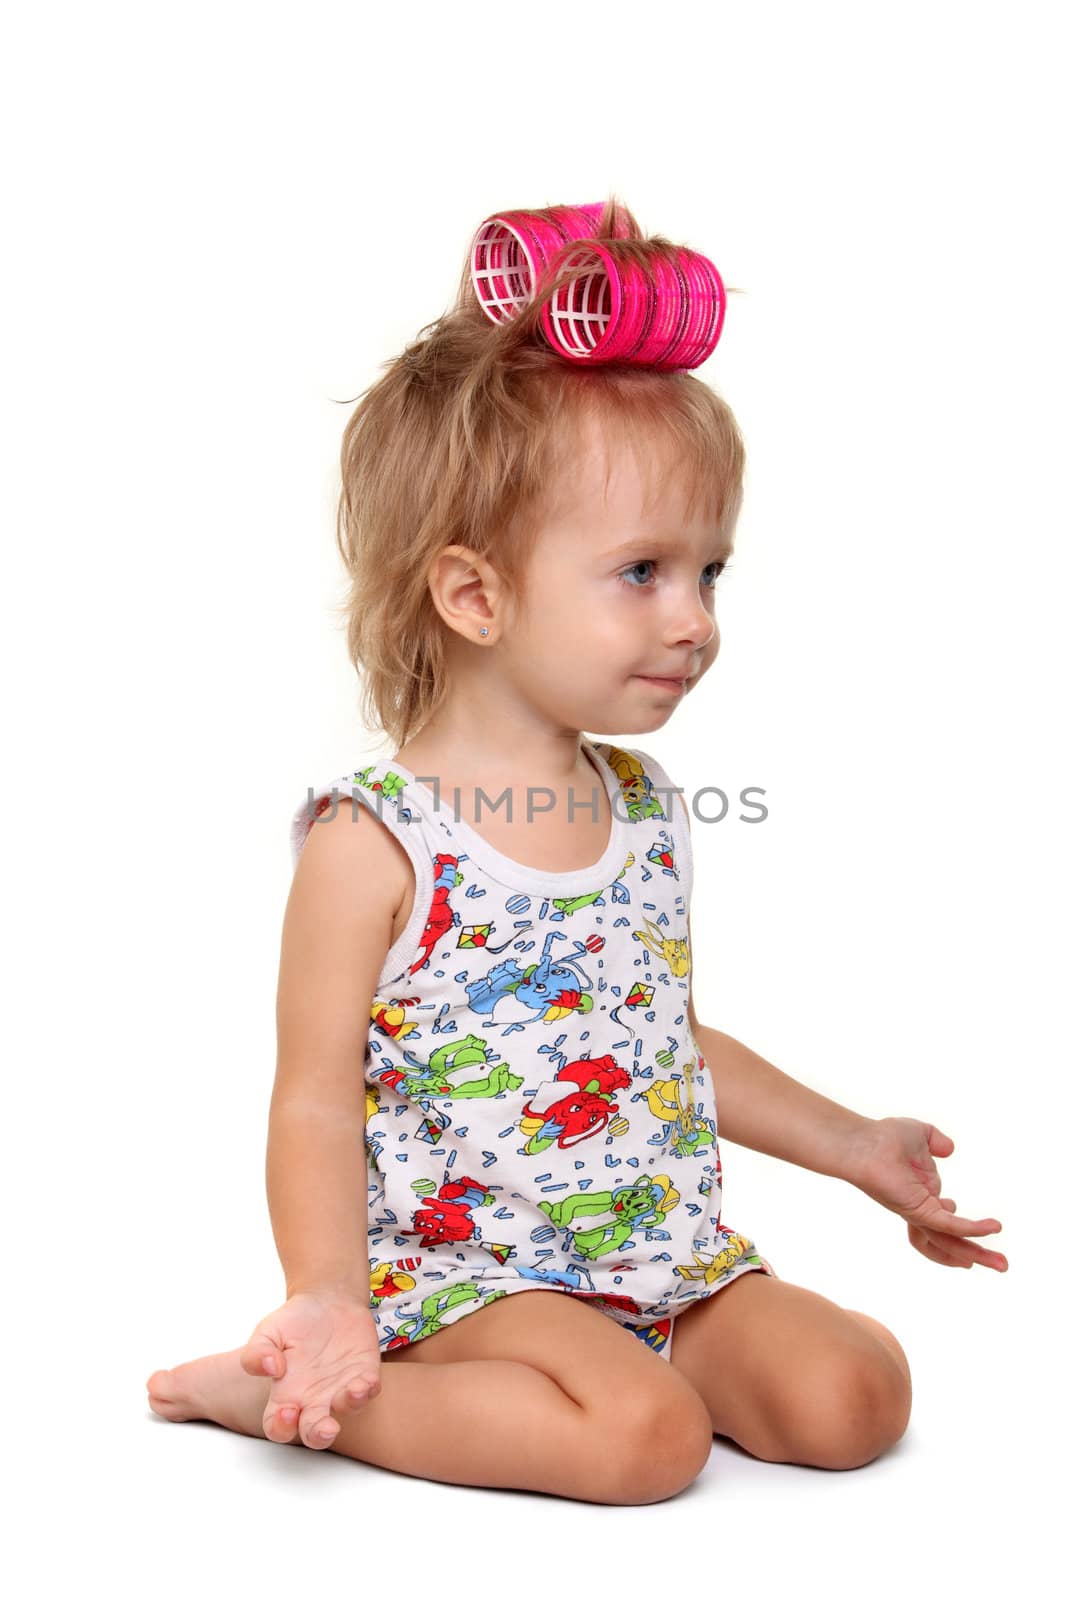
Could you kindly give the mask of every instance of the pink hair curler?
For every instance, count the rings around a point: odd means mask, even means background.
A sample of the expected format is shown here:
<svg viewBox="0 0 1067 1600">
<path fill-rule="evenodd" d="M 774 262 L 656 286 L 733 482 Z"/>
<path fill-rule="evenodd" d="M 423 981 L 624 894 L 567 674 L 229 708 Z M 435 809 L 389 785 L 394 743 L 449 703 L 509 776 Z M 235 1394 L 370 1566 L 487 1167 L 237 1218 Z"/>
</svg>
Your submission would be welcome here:
<svg viewBox="0 0 1067 1600">
<path fill-rule="evenodd" d="M 589 269 L 557 289 L 541 311 L 541 327 L 552 348 L 565 358 L 596 363 L 611 361 L 673 369 L 691 369 L 707 359 L 721 336 L 726 293 L 718 270 L 708 258 L 679 246 L 672 261 L 665 253 L 656 258 L 650 271 L 636 262 L 617 263 L 600 240 L 587 239 L 561 251 L 552 266 L 560 270 Z"/>
<path fill-rule="evenodd" d="M 469 271 L 475 294 L 489 318 L 499 324 L 514 316 L 531 299 L 548 272 L 574 273 L 569 282 L 559 285 L 541 310 L 540 327 L 551 348 L 568 360 L 598 363 L 611 361 L 673 369 L 690 369 L 703 363 L 714 350 L 722 330 L 727 295 L 718 269 L 707 257 L 681 246 L 656 252 L 648 268 L 632 261 L 617 262 L 604 240 L 595 238 L 605 207 L 603 203 L 497 213 L 481 224 L 471 245 Z M 614 238 L 643 237 L 632 214 L 621 205 L 617 211 Z"/>
<path fill-rule="evenodd" d="M 495 322 L 502 322 L 513 316 L 531 298 L 550 260 L 568 243 L 589 238 L 597 230 L 605 203 L 594 204 L 558 207 L 540 211 L 512 211 L 495 214 L 482 223 L 473 240 L 470 255 L 470 275 L 476 295 L 487 315 Z M 618 215 L 619 237 L 630 237 L 638 229 L 630 213 L 621 208 Z"/>
</svg>

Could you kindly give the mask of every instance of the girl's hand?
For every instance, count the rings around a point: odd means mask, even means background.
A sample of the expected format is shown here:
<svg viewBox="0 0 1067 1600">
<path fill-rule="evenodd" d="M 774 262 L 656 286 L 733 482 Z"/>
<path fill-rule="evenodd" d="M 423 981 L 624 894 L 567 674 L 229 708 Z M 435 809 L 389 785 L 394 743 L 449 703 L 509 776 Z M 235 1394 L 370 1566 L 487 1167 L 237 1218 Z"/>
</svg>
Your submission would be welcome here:
<svg viewBox="0 0 1067 1600">
<path fill-rule="evenodd" d="M 380 1393 L 380 1351 L 375 1318 L 366 1304 L 339 1291 L 297 1293 L 259 1323 L 241 1354 L 241 1365 L 248 1374 L 269 1376 L 272 1380 L 270 1397 L 262 1418 L 266 1436 L 275 1442 L 290 1443 L 299 1429 L 302 1444 L 314 1449 L 325 1449 L 339 1433 L 339 1417 L 362 1406 Z"/>
<path fill-rule="evenodd" d="M 970 1268 L 976 1263 L 1006 1272 L 1009 1263 L 1003 1254 L 985 1249 L 964 1236 L 1001 1232 L 1001 1222 L 992 1218 L 975 1221 L 955 1215 L 955 1201 L 940 1198 L 941 1180 L 932 1157 L 951 1155 L 955 1143 L 934 1126 L 908 1118 L 892 1117 L 874 1120 L 857 1136 L 849 1158 L 847 1178 L 863 1192 L 906 1219 L 910 1243 L 928 1258 L 943 1265 Z"/>
</svg>

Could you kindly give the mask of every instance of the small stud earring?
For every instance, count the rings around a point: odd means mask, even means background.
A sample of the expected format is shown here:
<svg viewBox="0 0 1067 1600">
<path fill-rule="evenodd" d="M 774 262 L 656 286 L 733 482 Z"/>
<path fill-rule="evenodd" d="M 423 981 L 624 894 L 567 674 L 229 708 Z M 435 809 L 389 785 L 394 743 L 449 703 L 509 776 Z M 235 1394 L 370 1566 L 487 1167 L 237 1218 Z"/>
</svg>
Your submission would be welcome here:
<svg viewBox="0 0 1067 1600">
<path fill-rule="evenodd" d="M 485 637 L 488 633 L 488 628 L 483 625 L 480 629 L 480 634 Z"/>
</svg>

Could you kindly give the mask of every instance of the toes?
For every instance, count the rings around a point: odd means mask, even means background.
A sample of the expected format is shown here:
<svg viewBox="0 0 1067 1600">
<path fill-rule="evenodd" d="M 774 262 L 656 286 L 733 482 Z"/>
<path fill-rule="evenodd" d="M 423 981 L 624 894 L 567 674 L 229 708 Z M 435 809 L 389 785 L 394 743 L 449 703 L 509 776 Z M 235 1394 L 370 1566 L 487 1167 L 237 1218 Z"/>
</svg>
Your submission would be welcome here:
<svg viewBox="0 0 1067 1600">
<path fill-rule="evenodd" d="M 177 1421 L 188 1420 L 192 1413 L 187 1398 L 181 1396 L 169 1371 L 161 1370 L 152 1374 L 146 1384 L 149 1405 L 153 1412 L 166 1420 Z"/>
<path fill-rule="evenodd" d="M 169 1370 L 161 1369 L 152 1374 L 146 1382 L 146 1389 L 150 1403 L 155 1407 L 173 1404 L 175 1400 L 176 1386 Z"/>
<path fill-rule="evenodd" d="M 149 1404 L 154 1413 L 167 1420 L 179 1422 L 188 1419 L 185 1409 L 176 1401 L 161 1400 L 150 1397 Z"/>
</svg>

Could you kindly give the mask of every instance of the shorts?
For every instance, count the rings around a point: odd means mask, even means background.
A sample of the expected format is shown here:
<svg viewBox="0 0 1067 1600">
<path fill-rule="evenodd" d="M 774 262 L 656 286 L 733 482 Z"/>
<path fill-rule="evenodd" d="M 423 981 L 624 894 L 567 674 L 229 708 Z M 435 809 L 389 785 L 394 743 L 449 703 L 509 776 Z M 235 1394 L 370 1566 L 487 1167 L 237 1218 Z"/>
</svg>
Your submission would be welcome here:
<svg viewBox="0 0 1067 1600">
<path fill-rule="evenodd" d="M 453 1301 L 448 1290 L 428 1296 L 422 1291 L 379 1301 L 372 1306 L 379 1333 L 379 1345 L 383 1354 L 430 1335 L 439 1328 L 451 1325 L 499 1296 L 500 1290 L 485 1296 L 470 1293 L 470 1284 L 460 1284 Z M 576 1291 L 573 1297 L 582 1299 L 642 1340 L 651 1349 L 670 1361 L 674 1317 L 665 1315 L 651 1321 L 638 1316 L 631 1301 L 625 1308 L 616 1303 L 609 1307 L 602 1304 L 605 1297 Z M 525 1292 L 542 1286 L 528 1279 L 510 1280 L 509 1292 Z"/>
<path fill-rule="evenodd" d="M 624 1320 L 616 1314 L 615 1320 L 627 1327 L 651 1349 L 670 1361 L 673 1335 L 674 1317 L 665 1316 L 653 1322 L 647 1323 L 639 1323 L 633 1320 Z"/>
<path fill-rule="evenodd" d="M 525 1292 L 549 1286 L 527 1276 L 502 1275 L 494 1281 L 507 1281 L 508 1288 L 481 1293 L 481 1283 L 490 1284 L 495 1280 L 480 1278 L 477 1284 L 467 1279 L 427 1295 L 424 1289 L 374 1299 L 371 1306 L 379 1334 L 379 1348 L 384 1353 L 429 1336 L 507 1293 Z M 637 1303 L 628 1297 L 564 1289 L 554 1289 L 580 1299 L 631 1332 L 656 1353 L 671 1361 L 674 1320 L 702 1297 L 687 1295 L 674 1312 L 652 1320 L 639 1316 Z M 721 1275 L 708 1293 L 714 1293 L 742 1274 L 755 1269 L 772 1277 L 778 1276 L 768 1261 L 754 1253 Z"/>
<path fill-rule="evenodd" d="M 673 1333 L 674 1315 L 664 1315 L 652 1321 L 640 1318 L 631 1310 L 620 1304 L 620 1297 L 575 1291 L 573 1297 L 583 1300 L 621 1326 L 628 1329 L 651 1349 L 670 1362 Z"/>
<path fill-rule="evenodd" d="M 602 1295 L 581 1296 L 621 1325 L 627 1328 L 669 1362 L 671 1358 L 674 1322 L 688 1307 L 697 1302 L 697 1297 L 688 1298 L 672 1315 L 665 1315 L 654 1321 L 641 1321 L 633 1313 L 622 1308 L 617 1302 L 609 1306 L 603 1302 L 610 1298 Z M 710 1292 L 715 1292 L 748 1271 L 757 1270 L 771 1277 L 778 1275 L 768 1261 L 754 1253 L 734 1266 L 733 1270 L 721 1275 Z"/>
</svg>

